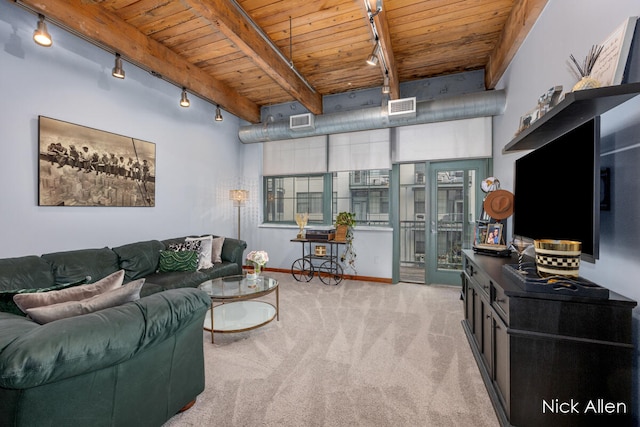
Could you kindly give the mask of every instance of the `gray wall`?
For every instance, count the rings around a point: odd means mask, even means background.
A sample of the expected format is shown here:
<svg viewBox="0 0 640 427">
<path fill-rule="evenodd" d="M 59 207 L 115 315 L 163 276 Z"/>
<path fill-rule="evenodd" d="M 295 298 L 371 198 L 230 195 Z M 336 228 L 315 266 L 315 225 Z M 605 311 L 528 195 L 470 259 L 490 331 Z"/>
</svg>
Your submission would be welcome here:
<svg viewBox="0 0 640 427">
<path fill-rule="evenodd" d="M 179 107 L 180 89 L 125 62 L 126 80 L 111 77 L 114 56 L 48 23 L 54 42 L 51 48 L 38 47 L 31 39 L 38 18 L 10 2 L 2 1 L 0 5 L 0 92 L 3 98 L 0 119 L 0 149 L 2 153 L 0 215 L 0 257 L 9 257 L 91 247 L 113 246 L 138 240 L 173 237 L 193 233 L 212 233 L 235 236 L 235 214 L 227 192 L 243 181 L 243 145 L 237 139 L 239 120 L 225 111 L 223 123 L 214 122 L 215 106 L 191 95 L 191 108 Z M 46 116 L 155 143 L 157 160 L 156 208 L 37 207 L 38 180 L 37 161 L 38 115 Z"/>
<path fill-rule="evenodd" d="M 582 59 L 592 46 L 601 42 L 628 17 L 640 15 L 640 3 L 636 0 L 619 0 L 606 2 L 598 0 L 551 0 L 497 87 L 507 89 L 507 110 L 504 115 L 494 118 L 494 175 L 500 178 L 503 188 L 513 190 L 513 163 L 523 153 L 502 155 L 502 149 L 512 138 L 518 126 L 520 116 L 535 106 L 538 96 L 554 85 L 563 85 L 565 90 L 570 90 L 577 79 L 571 72 L 568 60 L 570 54 Z M 600 259 L 594 264 L 582 263 L 580 269 L 581 275 L 635 300 L 640 300 L 640 289 L 638 285 L 640 274 L 640 203 L 639 199 L 640 171 L 640 96 L 602 115 L 602 139 L 601 163 L 612 170 L 612 210 L 601 212 L 601 230 Z M 634 328 L 636 348 L 635 364 L 638 365 L 638 325 L 640 321 L 640 309 L 634 310 Z M 635 404 L 638 409 L 638 375 L 636 370 L 634 377 Z M 550 171 L 550 180 L 562 181 L 562 171 Z M 640 56 L 636 56 L 633 60 L 637 67 Z M 571 159 L 566 163 L 570 167 Z"/>
</svg>

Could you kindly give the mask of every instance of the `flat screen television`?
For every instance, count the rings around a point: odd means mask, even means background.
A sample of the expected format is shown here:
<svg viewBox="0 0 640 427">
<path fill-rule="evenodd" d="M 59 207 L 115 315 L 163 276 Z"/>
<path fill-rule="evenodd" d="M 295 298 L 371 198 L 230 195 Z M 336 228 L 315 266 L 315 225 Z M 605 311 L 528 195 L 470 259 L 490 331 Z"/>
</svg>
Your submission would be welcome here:
<svg viewBox="0 0 640 427">
<path fill-rule="evenodd" d="M 599 255 L 600 185 L 600 117 L 595 118 L 522 157 L 515 162 L 514 206 L 513 221 L 513 234 L 532 239 L 559 239 L 576 240 L 582 242 L 582 259 L 594 263 Z"/>
</svg>

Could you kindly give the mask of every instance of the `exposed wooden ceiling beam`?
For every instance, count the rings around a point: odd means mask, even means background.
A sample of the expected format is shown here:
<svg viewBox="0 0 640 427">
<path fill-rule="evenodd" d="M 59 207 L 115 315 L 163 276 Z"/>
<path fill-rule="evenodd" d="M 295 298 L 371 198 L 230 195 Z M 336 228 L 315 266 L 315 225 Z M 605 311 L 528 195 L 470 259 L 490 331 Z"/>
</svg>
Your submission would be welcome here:
<svg viewBox="0 0 640 427">
<path fill-rule="evenodd" d="M 485 71 L 485 83 L 486 89 L 493 89 L 496 85 L 504 73 L 521 45 L 549 0 L 523 0 L 515 2 L 514 6 L 507 20 L 498 42 L 490 56 Z"/>
<path fill-rule="evenodd" d="M 374 22 L 377 30 L 380 45 L 381 53 L 384 59 L 383 63 L 386 64 L 388 73 L 391 99 L 399 99 L 400 97 L 399 80 L 398 73 L 390 37 L 390 33 L 388 23 L 384 9 L 373 17 Z M 371 6 L 371 0 L 364 0 L 369 2 L 370 10 L 375 11 L 376 9 L 375 0 L 373 6 Z"/>
<path fill-rule="evenodd" d="M 149 38 L 132 26 L 95 4 L 82 0 L 20 0 L 19 3 L 36 12 L 45 15 L 48 19 L 104 48 L 120 53 L 125 59 L 145 69 L 159 73 L 165 79 L 175 84 L 186 87 L 189 91 L 222 107 L 234 115 L 253 123 L 260 123 L 260 107 L 250 100 L 185 60 L 168 48 Z"/>
<path fill-rule="evenodd" d="M 180 0 L 182 4 L 190 8 L 213 25 L 280 86 L 310 111 L 315 114 L 322 114 L 322 96 L 307 84 L 273 49 L 248 18 L 235 7 L 230 5 L 228 0 L 209 0 L 205 2 L 201 0 Z"/>
</svg>

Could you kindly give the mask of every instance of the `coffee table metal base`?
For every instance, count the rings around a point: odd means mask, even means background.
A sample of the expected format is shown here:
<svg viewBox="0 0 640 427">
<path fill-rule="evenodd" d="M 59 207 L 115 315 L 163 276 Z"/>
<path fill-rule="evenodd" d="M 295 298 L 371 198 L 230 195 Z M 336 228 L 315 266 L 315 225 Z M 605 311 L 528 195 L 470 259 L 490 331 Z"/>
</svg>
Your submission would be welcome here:
<svg viewBox="0 0 640 427">
<path fill-rule="evenodd" d="M 204 328 L 206 330 L 211 331 L 213 322 L 213 332 L 220 333 L 233 333 L 247 331 L 263 326 L 275 319 L 277 315 L 277 311 L 276 307 L 269 303 L 261 301 L 250 300 L 246 301 L 238 301 L 217 305 L 210 309 L 205 317 Z M 210 311 L 213 310 L 213 315 Z"/>
</svg>

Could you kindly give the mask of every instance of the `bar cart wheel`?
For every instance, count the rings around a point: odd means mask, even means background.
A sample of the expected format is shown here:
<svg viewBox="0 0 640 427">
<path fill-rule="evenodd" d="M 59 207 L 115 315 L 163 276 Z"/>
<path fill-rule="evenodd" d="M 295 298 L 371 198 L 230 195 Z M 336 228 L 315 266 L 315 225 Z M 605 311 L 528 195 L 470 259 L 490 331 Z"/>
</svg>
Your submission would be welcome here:
<svg viewBox="0 0 640 427">
<path fill-rule="evenodd" d="M 333 260 L 323 262 L 318 269 L 318 275 L 321 281 L 326 285 L 338 285 L 342 281 L 343 275 L 343 270 L 342 266 Z"/>
<path fill-rule="evenodd" d="M 305 258 L 299 258 L 294 261 L 291 268 L 291 272 L 293 277 L 298 281 L 305 282 L 309 282 L 313 277 L 315 272 L 315 268 L 309 259 Z"/>
</svg>

